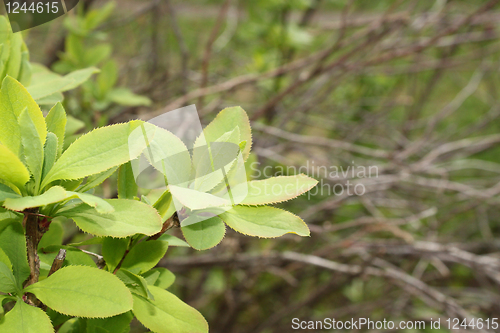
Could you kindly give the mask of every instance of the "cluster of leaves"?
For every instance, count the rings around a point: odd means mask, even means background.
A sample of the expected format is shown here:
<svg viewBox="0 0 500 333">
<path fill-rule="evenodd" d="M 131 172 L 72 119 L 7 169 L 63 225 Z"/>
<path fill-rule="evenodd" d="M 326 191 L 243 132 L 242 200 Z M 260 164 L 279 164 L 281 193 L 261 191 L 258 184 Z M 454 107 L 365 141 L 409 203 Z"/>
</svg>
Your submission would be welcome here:
<svg viewBox="0 0 500 333">
<path fill-rule="evenodd" d="M 68 73 L 72 71 L 94 66 L 98 67 L 102 70 L 95 78 L 84 83 L 80 93 L 72 95 L 67 101 L 70 110 L 81 118 L 86 117 L 85 121 L 92 123 L 90 119 L 95 111 L 108 111 L 112 105 L 131 106 L 151 105 L 151 101 L 146 97 L 135 94 L 126 87 L 116 87 L 118 76 L 118 66 L 116 61 L 110 57 L 112 52 L 112 44 L 106 41 L 107 36 L 105 32 L 96 30 L 111 14 L 115 6 L 114 2 L 109 2 L 101 8 L 91 10 L 86 13 L 81 2 L 76 15 L 67 15 L 64 21 L 64 26 L 68 32 L 65 41 L 65 52 L 60 55 L 60 60 L 53 65 L 53 70 L 59 73 Z M 100 123 L 106 124 L 106 113 Z"/>
<path fill-rule="evenodd" d="M 7 75 L 21 82 L 28 90 L 31 95 L 39 105 L 52 105 L 63 100 L 63 92 L 73 89 L 89 79 L 90 76 L 99 71 L 95 68 L 90 66 L 86 67 L 82 67 L 77 70 L 68 71 L 66 76 L 62 76 L 52 72 L 41 64 L 33 63 L 29 62 L 29 52 L 24 41 L 21 33 L 13 33 L 8 19 L 4 16 L 0 16 L 0 80 L 3 80 Z"/>
<path fill-rule="evenodd" d="M 154 268 L 166 252 L 169 245 L 188 245 L 183 241 L 164 233 L 164 225 L 175 213 L 175 202 L 181 202 L 186 210 L 195 212 L 218 207 L 209 192 L 217 189 L 218 182 L 206 170 L 197 176 L 200 167 L 195 152 L 179 157 L 179 163 L 166 160 L 177 175 L 189 174 L 193 181 L 185 188 L 169 185 L 152 206 L 147 197 L 138 198 L 138 187 L 133 177 L 131 161 L 150 148 L 170 151 L 183 143 L 174 134 L 148 123 L 136 121 L 99 128 L 82 136 L 64 149 L 67 116 L 61 103 L 57 103 L 45 117 L 36 101 L 20 82 L 9 76 L 3 80 L 0 93 L 0 200 L 0 297 L 2 303 L 15 302 L 15 306 L 0 319 L 0 330 L 7 332 L 53 332 L 53 327 L 60 326 L 59 332 L 128 332 L 129 323 L 134 316 L 153 332 L 208 332 L 207 324 L 202 315 L 166 290 L 174 280 L 173 274 L 164 268 Z M 225 233 L 225 224 L 245 234 L 263 237 L 276 237 L 290 232 L 305 236 L 310 234 L 306 224 L 298 217 L 286 211 L 262 205 L 291 199 L 310 189 L 317 182 L 304 175 L 249 182 L 248 196 L 237 205 L 227 208 L 218 216 L 182 227 L 183 234 L 190 245 L 198 249 L 213 247 L 221 241 Z M 240 108 L 228 108 L 203 130 L 207 142 L 238 142 L 239 154 L 247 158 L 250 152 L 251 140 L 250 126 L 246 113 Z M 72 219 L 81 230 L 97 236 L 80 244 L 62 245 L 62 228 L 58 219 Z M 92 194 L 92 190 L 118 171 L 118 198 L 106 200 Z M 101 243 L 104 262 L 99 267 L 79 246 Z M 33 236 L 28 231 L 29 223 L 35 223 L 41 235 L 35 242 L 40 267 L 30 267 L 38 262 L 30 257 L 26 244 L 33 243 Z M 49 275 L 51 264 L 60 248 L 67 250 L 65 267 Z M 146 143 L 133 137 L 137 130 L 151 134 L 157 139 Z M 287 190 L 274 195 L 263 189 L 274 185 L 287 186 Z M 191 190 L 200 177 L 212 185 Z M 37 307 L 27 304 L 33 294 L 41 304 Z M 217 152 L 208 147 L 211 159 L 217 159 Z M 230 175 L 234 163 L 228 163 L 226 172 Z M 35 274 L 38 281 L 27 283 Z"/>
</svg>

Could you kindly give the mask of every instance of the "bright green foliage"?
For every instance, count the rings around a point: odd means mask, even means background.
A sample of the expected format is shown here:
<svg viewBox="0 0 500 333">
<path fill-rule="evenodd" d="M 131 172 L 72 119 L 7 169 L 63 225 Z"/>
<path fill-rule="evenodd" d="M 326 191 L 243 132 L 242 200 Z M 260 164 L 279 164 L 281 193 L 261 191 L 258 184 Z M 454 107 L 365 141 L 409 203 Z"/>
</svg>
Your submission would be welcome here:
<svg viewBox="0 0 500 333">
<path fill-rule="evenodd" d="M 7 75 L 15 78 L 22 82 L 25 85 L 29 85 L 31 78 L 31 65 L 29 61 L 29 54 L 25 43 L 22 38 L 22 34 L 13 33 L 8 20 L 5 16 L 0 16 L 0 43 L 1 47 L 0 58 L 0 72 L 2 80 Z"/>
<path fill-rule="evenodd" d="M 43 148 L 43 166 L 42 168 L 43 172 L 40 178 L 45 178 L 45 177 L 54 164 L 58 156 L 58 139 L 56 135 L 51 132 L 47 132 L 47 138 L 45 144 Z"/>
<path fill-rule="evenodd" d="M 248 184 L 248 193 L 241 203 L 244 205 L 259 205 L 272 204 L 287 201 L 307 192 L 318 183 L 316 180 L 302 174 L 294 176 L 287 176 L 275 177 L 263 180 L 250 181 Z"/>
<path fill-rule="evenodd" d="M 47 205 L 61 201 L 67 199 L 68 195 L 64 188 L 58 186 L 54 186 L 44 193 L 40 195 L 36 196 L 28 196 L 20 198 L 6 199 L 3 206 L 6 208 L 16 211 L 22 211 L 28 208 L 38 207 Z"/>
<path fill-rule="evenodd" d="M 152 235 L 160 231 L 162 224 L 159 214 L 151 207 L 139 201 L 132 201 L 121 199 L 111 199 L 105 201 L 114 208 L 114 212 L 104 214 L 99 212 L 88 205 L 82 204 L 73 208 L 59 212 L 58 215 L 73 219 L 80 229 L 91 234 L 98 236 L 127 237 L 137 233 L 148 235 Z"/>
<path fill-rule="evenodd" d="M 79 114 L 90 125 L 93 113 L 97 111 L 109 111 L 114 105 L 127 106 L 151 105 L 151 101 L 147 97 L 135 94 L 130 90 L 124 87 L 116 87 L 118 79 L 118 66 L 115 60 L 111 59 L 112 47 L 111 43 L 106 42 L 106 33 L 102 30 L 97 31 L 98 27 L 109 18 L 115 6 L 114 2 L 109 2 L 103 7 L 86 12 L 80 7 L 76 16 L 71 15 L 65 16 L 64 27 L 69 31 L 65 41 L 65 52 L 61 54 L 59 61 L 54 64 L 53 68 L 56 72 L 65 73 L 90 67 L 96 66 L 102 69 L 95 79 L 87 81 L 82 87 L 81 93 L 69 96 L 75 106 L 74 114 Z"/>
<path fill-rule="evenodd" d="M 3 202 L 5 199 L 10 198 L 16 198 L 21 197 L 16 192 L 9 187 L 5 185 L 0 183 L 0 202 Z"/>
<path fill-rule="evenodd" d="M 86 204 L 95 209 L 97 213 L 106 214 L 114 212 L 115 209 L 114 209 L 113 205 L 102 199 L 96 196 L 85 193 L 73 192 L 74 191 L 69 191 L 67 192 L 70 197 L 76 197 L 82 201 Z"/>
<path fill-rule="evenodd" d="M 125 269 L 121 269 L 116 272 L 116 276 L 127 286 L 132 293 L 139 295 L 146 298 L 153 298 L 150 293 L 148 289 L 147 283 L 144 277 L 137 275 Z"/>
<path fill-rule="evenodd" d="M 108 272 L 94 268 L 81 266 L 69 266 L 59 270 L 45 280 L 36 283 L 26 288 L 24 292 L 30 292 L 34 294 L 45 304 L 55 310 L 66 315 L 95 318 L 96 317 L 108 317 L 129 311 L 132 307 L 132 299 L 129 291 L 117 277 Z"/>
<path fill-rule="evenodd" d="M 3 332 L 30 333 L 48 333 L 55 332 L 49 318 L 42 310 L 29 305 L 18 299 L 14 308 L 5 315 L 3 319 L 0 320 L 0 327 Z"/>
<path fill-rule="evenodd" d="M 164 256 L 166 252 L 168 247 L 168 243 L 163 241 L 157 240 L 152 240 L 150 241 L 142 242 L 133 247 L 126 257 L 121 267 L 133 273 L 140 274 L 146 272 L 156 266 L 160 259 Z"/>
<path fill-rule="evenodd" d="M 254 207 L 236 206 L 228 211 L 221 214 L 220 217 L 230 227 L 237 231 L 247 235 L 263 237 L 279 237 L 286 233 L 295 233 L 301 236 L 309 236 L 309 230 L 307 226 L 299 217 L 288 212 L 274 207 Z"/>
<path fill-rule="evenodd" d="M 157 200 L 154 205 L 155 209 L 157 209 L 163 219 L 165 220 L 171 216 L 175 213 L 175 206 L 173 203 L 172 195 L 170 191 L 165 191 Z"/>
<path fill-rule="evenodd" d="M 161 333 L 169 333 L 173 332 L 180 333 L 197 333 L 208 332 L 208 325 L 200 313 L 180 300 L 172 294 L 160 288 L 153 286 L 148 287 L 155 300 L 147 299 L 137 295 L 133 295 L 134 301 L 134 306 L 133 311 L 138 320 L 146 327 L 154 332 Z"/>
<path fill-rule="evenodd" d="M 113 167 L 115 168 L 110 168 L 110 169 L 100 173 L 88 177 L 86 183 L 77 190 L 80 192 L 85 192 L 90 190 L 98 186 L 112 175 L 117 169 L 117 167 Z"/>
<path fill-rule="evenodd" d="M 129 243 L 129 238 L 117 238 L 107 237 L 103 239 L 102 246 L 102 254 L 109 270 L 109 271 L 113 271 L 117 267 L 126 251 Z"/>
<path fill-rule="evenodd" d="M 220 197 L 212 195 L 208 193 L 198 191 L 188 188 L 171 185 L 169 187 L 170 191 L 175 198 L 181 203 L 188 208 L 192 210 L 200 210 L 212 207 L 219 207 L 232 205 L 230 201 Z"/>
<path fill-rule="evenodd" d="M 165 268 L 159 267 L 150 270 L 142 275 L 146 280 L 148 285 L 155 286 L 164 289 L 168 288 L 173 284 L 175 280 L 175 276 L 172 272 Z"/>
<path fill-rule="evenodd" d="M 198 250 L 203 250 L 211 248 L 217 245 L 221 242 L 224 237 L 225 233 L 225 226 L 223 221 L 218 217 L 216 216 L 197 223 L 192 224 L 188 224 L 189 217 L 183 222 L 188 225 L 182 227 L 182 232 L 189 245 Z"/>
<path fill-rule="evenodd" d="M 247 159 L 251 149 L 252 143 L 252 138 L 250 124 L 247 114 L 241 107 L 232 107 L 222 110 L 216 117 L 203 131 L 206 143 L 214 142 L 226 133 L 233 131 L 236 125 L 239 129 L 240 137 L 240 141 L 246 141 L 246 145 L 242 153 L 245 160 Z M 196 142 L 194 146 L 197 146 Z"/>
<path fill-rule="evenodd" d="M 148 123 L 134 121 L 95 129 L 73 142 L 74 134 L 82 125 L 66 114 L 57 94 L 90 76 L 91 70 L 70 74 L 62 78 L 47 71 L 37 70 L 34 81 L 44 79 L 58 88 L 55 94 L 38 84 L 27 90 L 12 77 L 5 77 L 0 93 L 0 116 L 5 120 L 0 123 L 0 261 L 0 292 L 13 294 L 0 299 L 18 300 L 15 306 L 0 321 L 0 332 L 53 332 L 52 324 L 42 309 L 23 303 L 22 298 L 29 294 L 44 304 L 55 326 L 61 325 L 59 332 L 125 333 L 133 316 L 153 332 L 208 333 L 208 326 L 201 314 L 165 290 L 174 283 L 175 277 L 168 269 L 156 267 L 170 246 L 190 246 L 199 250 L 211 249 L 223 240 L 227 225 L 241 233 L 262 237 L 277 237 L 289 232 L 304 236 L 310 235 L 307 225 L 298 217 L 286 211 L 262 205 L 290 200 L 311 189 L 317 182 L 304 175 L 274 178 L 246 183 L 247 172 L 238 173 L 238 169 L 249 155 L 252 141 L 248 117 L 241 108 L 228 108 L 221 112 L 198 139 L 192 156 L 182 141 L 172 133 Z M 131 161 L 142 154 L 166 177 L 167 190 L 147 193 L 136 184 Z M 24 216 L 26 223 L 38 222 L 43 237 L 37 245 L 40 276 L 23 290 L 24 282 L 31 276 L 26 239 L 30 239 L 22 225 Z M 72 220 L 83 231 L 95 237 L 76 244 L 62 245 L 65 220 Z M 90 192 L 114 174 L 118 173 L 117 186 L 118 199 L 103 199 Z M 185 241 L 165 233 L 162 225 L 171 226 L 179 217 Z M 67 250 L 62 268 L 48 276 L 53 261 L 61 249 Z M 78 249 L 82 245 L 101 246 L 102 256 Z M 44 118 L 39 106 L 42 100 L 56 103 Z M 107 89 L 115 83 L 100 77 L 98 81 L 100 89 Z M 99 17 L 89 16 L 88 26 L 98 25 Z M 233 194 L 248 193 L 235 202 Z M 105 71 L 115 72 L 109 64 Z M 31 255 L 31 265 L 38 265 Z M 36 101 L 28 91 L 39 97 Z"/>
<path fill-rule="evenodd" d="M 160 240 L 162 240 L 168 242 L 169 246 L 186 247 L 190 247 L 189 244 L 182 240 L 172 235 L 164 233 L 159 239 Z"/>
<path fill-rule="evenodd" d="M 0 263 L 0 292 L 8 293 L 12 293 L 17 291 L 17 288 L 16 281 L 11 269 L 5 263 L 1 262 Z"/>
<path fill-rule="evenodd" d="M 118 198 L 123 199 L 132 199 L 137 196 L 138 187 L 135 182 L 134 176 L 130 161 L 129 163 L 124 164 L 119 168 L 118 177 Z"/>
<path fill-rule="evenodd" d="M 29 61 L 29 53 L 21 33 L 13 33 L 7 18 L 4 16 L 0 16 L 0 81 L 8 76 L 22 83 L 27 89 L 33 98 L 41 105 L 50 105 L 63 100 L 62 92 L 73 89 L 89 79 L 91 75 L 99 71 L 95 68 L 83 68 L 79 71 L 74 71 L 63 77 L 57 74 L 52 72 L 43 66 Z"/>
<path fill-rule="evenodd" d="M 91 319 L 86 319 L 86 333 L 128 333 L 130 329 L 130 323 L 134 317 L 131 311 L 130 312 L 107 318 L 99 319 L 101 318 Z"/>
<path fill-rule="evenodd" d="M 5 252 L 0 248 L 0 262 L 5 264 L 11 271 L 12 269 L 12 263 L 11 263 L 9 258 Z"/>
<path fill-rule="evenodd" d="M 217 245 L 223 239 L 225 232 L 224 222 L 233 229 L 247 235 L 262 237 L 279 237 L 286 233 L 293 233 L 303 236 L 309 236 L 309 230 L 306 224 L 297 216 L 285 211 L 263 205 L 286 201 L 294 198 L 308 191 L 317 184 L 316 180 L 304 175 L 278 177 L 262 180 L 247 182 L 245 172 L 243 180 L 236 170 L 237 164 L 236 160 L 217 164 L 226 170 L 226 180 L 222 172 L 216 173 L 214 167 L 218 159 L 227 158 L 231 145 L 240 148 L 243 159 L 248 157 L 252 141 L 251 131 L 247 115 L 240 107 L 226 108 L 203 130 L 204 138 L 200 136 L 195 143 L 195 148 L 192 159 L 195 180 L 188 186 L 169 185 L 169 190 L 174 199 L 192 214 L 181 222 L 182 231 L 189 245 L 196 249 L 203 250 Z M 231 193 L 247 193 L 244 197 L 233 206 Z M 220 216 L 201 221 L 200 217 L 203 213 Z M 213 143 L 227 143 L 227 146 L 214 145 Z M 198 149 L 205 144 L 209 145 L 207 149 Z M 226 189 L 227 185 L 231 185 L 230 192 Z M 254 205 L 259 207 L 250 207 L 246 205 Z"/>
<path fill-rule="evenodd" d="M 6 221 L 10 222 L 0 233 L 0 247 L 8 257 L 12 266 L 13 273 L 17 282 L 19 288 L 22 284 L 30 274 L 30 271 L 27 259 L 26 242 L 23 228 L 20 222 L 16 221 Z"/>
<path fill-rule="evenodd" d="M 11 151 L 7 147 L 0 144 L 0 179 L 4 180 L 5 182 L 10 183 L 17 187 L 19 189 L 23 188 L 24 184 L 28 181 L 30 176 L 26 167 L 16 155 Z"/>
<path fill-rule="evenodd" d="M 58 103 L 50 110 L 45 119 L 48 131 L 54 133 L 57 137 L 58 141 L 57 158 L 61 155 L 63 147 L 65 135 L 65 130 L 67 121 L 66 114 L 63 107 L 61 103 Z"/>
<path fill-rule="evenodd" d="M 50 182 L 61 179 L 80 179 L 92 175 L 103 172 L 111 168 L 125 163 L 135 156 L 129 156 L 129 146 L 128 142 L 130 133 L 141 123 L 136 121 L 97 129 L 83 136 L 74 142 L 61 156 L 52 168 L 41 186 L 47 186 Z"/>
<path fill-rule="evenodd" d="M 34 78 L 32 85 L 28 87 L 28 91 L 34 99 L 38 101 L 49 98 L 55 94 L 73 89 L 85 82 L 94 74 L 99 72 L 98 68 L 90 67 L 85 69 L 77 70 L 64 76 L 57 75 L 38 65 L 37 70 L 37 74 Z"/>
</svg>

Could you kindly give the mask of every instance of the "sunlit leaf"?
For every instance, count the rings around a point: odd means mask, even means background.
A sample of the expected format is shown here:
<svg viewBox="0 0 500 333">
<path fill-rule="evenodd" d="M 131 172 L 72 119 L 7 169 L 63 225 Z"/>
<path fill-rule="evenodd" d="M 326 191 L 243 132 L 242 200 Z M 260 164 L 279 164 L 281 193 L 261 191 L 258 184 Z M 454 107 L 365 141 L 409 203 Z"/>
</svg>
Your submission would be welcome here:
<svg viewBox="0 0 500 333">
<path fill-rule="evenodd" d="M 299 217 L 289 212 L 277 208 L 265 206 L 259 207 L 235 206 L 233 208 L 219 215 L 219 216 L 228 226 L 241 233 L 252 236 L 266 237 L 279 237 L 286 233 L 294 233 L 303 236 L 309 236 L 309 229 L 303 220 Z"/>
<path fill-rule="evenodd" d="M 141 202 L 133 200 L 111 199 L 106 201 L 114 208 L 114 212 L 105 214 L 98 213 L 95 209 L 84 204 L 73 208 L 61 211 L 57 215 L 73 219 L 80 229 L 86 232 L 99 236 L 124 237 L 130 236 L 139 233 L 147 235 L 152 235 L 160 231 L 162 227 L 162 221 L 159 215 L 155 209 Z"/>
<path fill-rule="evenodd" d="M 109 317 L 129 311 L 132 307 L 132 301 L 130 291 L 126 287 L 117 277 L 110 273 L 99 269 L 83 266 L 68 266 L 57 271 L 46 279 L 29 286 L 24 291 L 32 293 L 45 304 L 58 312 L 69 315 L 74 316 L 95 318 L 96 317 Z"/>
<path fill-rule="evenodd" d="M 28 305 L 22 301 L 18 301 L 12 310 L 7 313 L 0 321 L 0 332 L 25 333 L 53 333 L 54 331 L 52 324 L 48 316 L 44 312 L 44 311 L 36 307 Z"/>
<path fill-rule="evenodd" d="M 201 314 L 193 308 L 181 301 L 174 295 L 169 292 L 154 286 L 148 288 L 154 297 L 154 301 L 137 295 L 133 295 L 134 301 L 133 311 L 138 320 L 149 329 L 157 333 L 208 333 L 208 324 Z"/>
</svg>

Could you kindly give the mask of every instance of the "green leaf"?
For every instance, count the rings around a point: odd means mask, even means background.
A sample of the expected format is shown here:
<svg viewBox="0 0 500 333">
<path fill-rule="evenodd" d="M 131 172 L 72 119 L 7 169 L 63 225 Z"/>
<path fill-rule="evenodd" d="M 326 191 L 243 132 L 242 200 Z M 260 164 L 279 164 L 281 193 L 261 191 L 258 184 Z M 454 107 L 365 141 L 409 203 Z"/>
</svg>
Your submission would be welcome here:
<svg viewBox="0 0 500 333">
<path fill-rule="evenodd" d="M 87 325 L 87 329 L 86 333 L 98 333 L 102 332 L 119 333 L 128 333 L 130 330 L 130 323 L 134 317 L 131 311 L 130 312 L 107 318 L 99 319 L 86 319 Z M 97 330 L 100 329 L 101 331 Z"/>
<path fill-rule="evenodd" d="M 145 279 L 149 285 L 156 286 L 162 289 L 166 289 L 170 287 L 175 281 L 175 276 L 172 272 L 167 269 L 162 267 L 158 267 L 150 270 L 142 275 Z"/>
<path fill-rule="evenodd" d="M 110 213 L 112 213 L 114 210 L 113 206 L 101 198 L 90 194 L 68 191 L 68 195 L 72 197 L 76 197 L 83 201 L 83 202 L 91 207 L 92 207 L 99 213 L 105 214 Z"/>
<path fill-rule="evenodd" d="M 162 226 L 161 218 L 155 209 L 141 202 L 133 200 L 116 199 L 106 200 L 114 209 L 114 212 L 106 214 L 99 213 L 94 209 L 86 205 L 80 205 L 73 208 L 58 212 L 58 215 L 73 219 L 78 226 L 84 231 L 98 236 L 127 237 L 139 233 L 147 235 L 153 235 L 161 230 Z"/>
<path fill-rule="evenodd" d="M 52 106 L 58 103 L 60 103 L 64 100 L 64 96 L 62 93 L 58 92 L 48 96 L 41 98 L 36 101 L 39 105 L 45 105 Z"/>
<path fill-rule="evenodd" d="M 100 72 L 101 71 L 97 68 L 93 67 L 88 67 L 90 68 L 86 68 L 74 71 L 64 76 L 64 79 L 71 82 L 60 92 L 62 92 L 74 89 L 82 84 L 88 80 L 92 75 Z"/>
<path fill-rule="evenodd" d="M 5 295 L 0 295 L 0 324 L 2 323 L 1 319 L 4 315 L 4 310 L 3 303 L 5 300 L 9 301 L 13 301 L 17 299 L 13 296 Z"/>
<path fill-rule="evenodd" d="M 0 115 L 2 116 L 7 113 L 11 113 L 6 119 L 12 119 L 11 117 L 12 113 L 17 119 L 20 115 L 22 111 L 26 108 L 32 120 L 40 138 L 42 146 L 44 145 L 47 132 L 45 121 L 42 113 L 39 107 L 35 101 L 25 88 L 17 81 L 11 77 L 7 76 L 3 81 L 0 96 L 0 109 L 7 109 L 3 111 L 0 111 Z M 19 154 L 19 149 L 13 151 L 14 153 Z M 0 137 L 0 141 L 4 142 Z"/>
<path fill-rule="evenodd" d="M 101 67 L 101 72 L 97 78 L 97 83 L 98 91 L 100 99 L 102 99 L 115 85 L 117 80 L 118 74 L 118 70 L 116 62 L 113 60 L 109 60 Z"/>
<path fill-rule="evenodd" d="M 12 222 L 14 220 L 18 220 L 16 221 L 22 220 L 22 215 L 20 213 L 11 211 L 6 209 L 2 207 L 0 207 L 0 230 L 1 230 L 6 226 Z"/>
<path fill-rule="evenodd" d="M 82 318 L 72 318 L 63 323 L 65 324 L 63 324 L 56 333 L 86 333 L 86 320 Z"/>
<path fill-rule="evenodd" d="M 44 155 L 42 143 L 46 139 L 42 140 L 39 136 L 37 130 L 26 108 L 20 114 L 18 119 L 20 124 L 21 134 L 21 138 L 23 149 L 23 155 L 27 165 L 35 181 L 36 187 L 35 191 L 38 192 L 38 187 L 40 183 L 42 175 L 43 161 Z"/>
<path fill-rule="evenodd" d="M 153 268 L 164 256 L 168 248 L 168 243 L 163 241 L 155 240 L 150 240 L 139 243 L 132 248 L 125 258 L 123 262 L 121 267 L 131 272 L 136 274 L 140 274 L 145 272 Z"/>
<path fill-rule="evenodd" d="M 245 161 L 247 159 L 251 149 L 252 144 L 252 140 L 250 124 L 247 114 L 241 107 L 231 107 L 223 109 L 211 123 L 205 127 L 203 131 L 205 140 L 206 143 L 214 142 L 224 134 L 233 130 L 237 126 L 240 132 L 240 141 L 246 141 L 246 145 L 242 153 Z M 200 138 L 195 145 L 195 147 L 201 146 L 205 143 L 200 143 Z"/>
<path fill-rule="evenodd" d="M 117 266 L 121 260 L 127 249 L 128 248 L 129 240 L 128 238 L 117 238 L 107 237 L 103 239 L 102 246 L 102 254 L 106 263 L 108 267 L 108 270 L 112 272 Z"/>
<path fill-rule="evenodd" d="M 81 184 L 83 181 L 83 179 L 78 179 L 76 180 L 62 180 L 56 181 L 52 184 L 54 185 L 58 185 L 62 187 L 68 191 L 73 191 L 77 189 Z"/>
<path fill-rule="evenodd" d="M 17 187 L 17 188 L 22 189 L 27 182 L 31 178 L 27 169 L 17 156 L 11 151 L 7 147 L 0 144 L 0 178 L 11 183 Z"/>
<path fill-rule="evenodd" d="M 132 131 L 140 125 L 141 121 L 130 121 L 132 122 L 100 128 L 84 135 L 75 141 L 60 157 L 44 180 L 42 187 L 55 180 L 62 179 L 78 179 L 103 172 L 111 168 L 127 162 L 131 159 L 137 157 L 145 146 L 129 147 L 129 137 Z"/>
<path fill-rule="evenodd" d="M 43 151 L 44 151 L 43 166 L 42 179 L 45 177 L 54 164 L 57 157 L 58 152 L 58 139 L 56 135 L 52 132 L 48 132 L 47 137 Z"/>
<path fill-rule="evenodd" d="M 3 202 L 5 199 L 10 198 L 19 198 L 20 196 L 20 195 L 16 193 L 9 187 L 5 185 L 0 183 L 0 202 Z"/>
<path fill-rule="evenodd" d="M 118 167 L 114 167 L 110 169 L 98 174 L 88 177 L 86 182 L 83 186 L 78 189 L 78 192 L 85 192 L 96 187 L 102 183 L 107 179 L 116 171 Z"/>
<path fill-rule="evenodd" d="M 169 246 L 188 247 L 190 247 L 189 244 L 179 238 L 172 235 L 168 234 L 165 233 L 158 238 L 158 240 L 167 241 Z"/>
<path fill-rule="evenodd" d="M 0 262 L 5 264 L 9 269 L 10 270 L 12 270 L 12 264 L 9 258 L 5 252 L 0 248 Z"/>
<path fill-rule="evenodd" d="M 132 273 L 124 269 L 121 269 L 117 271 L 116 275 L 129 289 L 133 293 L 142 296 L 146 298 L 150 298 L 151 296 L 148 289 L 146 280 L 141 276 Z"/>
<path fill-rule="evenodd" d="M 32 97 L 36 100 L 42 99 L 55 93 L 68 91 L 77 87 L 87 80 L 94 74 L 99 72 L 98 68 L 92 67 L 88 68 L 75 71 L 63 77 L 56 75 L 46 76 L 44 81 L 40 81 L 40 76 L 37 76 L 35 81 L 27 88 Z"/>
<path fill-rule="evenodd" d="M 61 155 L 64 143 L 65 134 L 67 119 L 65 111 L 61 103 L 56 103 L 52 108 L 47 115 L 45 119 L 48 131 L 53 133 L 57 136 L 58 142 L 58 147 L 57 154 L 58 158 Z"/>
<path fill-rule="evenodd" d="M 92 318 L 99 317 L 109 317 L 129 311 L 132 307 L 132 301 L 130 291 L 126 287 L 117 277 L 110 273 L 96 268 L 81 266 L 68 266 L 57 271 L 46 279 L 29 286 L 25 288 L 25 292 L 31 292 L 46 305 L 59 312 L 67 315 Z"/>
<path fill-rule="evenodd" d="M 299 217 L 289 212 L 277 208 L 265 206 L 259 207 L 234 206 L 234 207 L 218 216 L 230 227 L 239 232 L 247 235 L 268 238 L 281 236 L 286 233 L 294 233 L 303 236 L 309 236 L 309 229 L 303 220 Z"/>
<path fill-rule="evenodd" d="M 7 92 L 3 88 L 0 92 L 0 119 L 2 120 L 0 124 L 0 142 L 13 153 L 16 157 L 20 154 L 21 146 L 20 133 L 21 133 L 17 119 L 18 115 L 13 112 Z M 0 16 L 1 19 L 4 16 Z M 2 161 L 1 157 L 0 161 Z"/>
<path fill-rule="evenodd" d="M 157 333 L 208 333 L 208 325 L 206 321 L 198 311 L 181 301 L 174 295 L 169 292 L 154 286 L 148 287 L 156 300 L 149 300 L 140 296 L 133 295 L 134 300 L 133 311 L 138 320 L 149 329 Z"/>
<path fill-rule="evenodd" d="M 184 220 L 182 223 L 187 225 L 181 228 L 183 235 L 190 246 L 197 250 L 205 250 L 214 247 L 220 243 L 224 237 L 225 233 L 225 227 L 224 222 L 217 216 L 191 224 L 189 223 L 190 217 Z M 193 218 L 198 218 L 198 216 L 193 216 Z"/>
<path fill-rule="evenodd" d="M 150 142 L 148 149 L 144 151 L 146 157 L 153 167 L 164 175 L 167 179 L 169 184 L 185 186 L 191 177 L 191 156 L 185 144 L 176 136 L 172 133 L 164 129 L 146 123 L 141 128 L 136 130 L 137 140 L 142 139 L 145 143 L 146 139 Z"/>
<path fill-rule="evenodd" d="M 123 199 L 134 199 L 137 195 L 138 187 L 135 181 L 133 170 L 130 162 L 121 165 L 118 172 L 118 198 Z"/>
<path fill-rule="evenodd" d="M 17 282 L 20 288 L 22 284 L 30 274 L 30 270 L 27 259 L 26 242 L 23 225 L 16 221 L 11 221 L 0 233 L 0 247 L 8 257 L 12 265 L 13 273 Z"/>
<path fill-rule="evenodd" d="M 65 189 L 59 186 L 55 186 L 50 188 L 47 192 L 37 196 L 29 196 L 18 198 L 10 198 L 6 199 L 4 203 L 4 207 L 16 211 L 22 211 L 28 208 L 31 208 L 44 206 L 62 201 L 68 198 L 68 195 Z"/>
<path fill-rule="evenodd" d="M 211 207 L 217 207 L 230 206 L 231 202 L 223 198 L 207 193 L 201 192 L 187 188 L 170 185 L 169 186 L 170 191 L 175 198 L 183 205 L 192 210 L 199 210 Z"/>
<path fill-rule="evenodd" d="M 169 218 L 176 212 L 176 208 L 173 202 L 171 192 L 167 190 L 163 192 L 163 193 L 158 199 L 153 206 L 154 206 L 155 210 L 156 208 L 164 221 L 165 220 Z"/>
<path fill-rule="evenodd" d="M 21 333 L 53 333 L 54 331 L 52 324 L 48 316 L 40 309 L 29 305 L 20 300 L 16 302 L 16 304 L 12 310 L 8 312 L 0 322 L 0 331 L 4 332 Z"/>
<path fill-rule="evenodd" d="M 49 308 L 47 308 L 46 312 L 50 319 L 54 327 L 60 326 L 69 320 L 71 317 L 59 313 Z M 60 332 L 60 331 L 61 330 L 57 331 Z"/>
<path fill-rule="evenodd" d="M 82 66 L 95 66 L 107 59 L 111 55 L 112 49 L 110 44 L 98 44 L 98 45 L 91 47 L 86 46 L 83 55 L 83 61 Z"/>
<path fill-rule="evenodd" d="M 144 96 L 138 95 L 126 88 L 116 88 L 107 93 L 107 98 L 111 101 L 117 104 L 125 106 L 148 106 L 152 103 L 150 99 Z"/>
<path fill-rule="evenodd" d="M 239 153 L 239 146 L 238 146 L 240 135 L 238 127 L 229 132 L 225 133 L 219 138 L 213 142 L 209 143 L 205 146 L 195 148 L 193 152 L 193 164 L 196 169 L 196 176 L 194 188 L 195 189 L 202 192 L 206 192 L 212 189 L 224 180 L 224 175 L 228 173 L 231 167 L 234 163 Z M 221 171 L 224 167 L 225 173 Z"/>
<path fill-rule="evenodd" d="M 112 14 L 114 9 L 115 9 L 116 3 L 110 2 L 99 8 L 89 11 L 85 16 L 84 25 L 87 30 L 91 30 L 95 29 L 108 18 Z"/>
<path fill-rule="evenodd" d="M 22 34 L 14 33 L 10 35 L 10 55 L 9 59 L 7 63 L 6 74 L 7 75 L 14 78 L 18 78 L 20 70 L 22 58 L 22 47 L 23 41 Z"/>
<path fill-rule="evenodd" d="M 293 176 L 287 176 L 275 177 L 263 180 L 250 181 L 249 183 L 235 186 L 234 190 L 237 191 L 239 186 L 248 186 L 248 195 L 239 203 L 243 205 L 262 205 L 283 202 L 294 198 L 308 191 L 316 185 L 318 181 L 303 174 Z"/>
<path fill-rule="evenodd" d="M 27 86 L 31 83 L 32 69 L 31 63 L 29 61 L 29 52 L 27 51 L 23 51 L 21 57 L 21 64 L 20 71 L 18 76 L 19 82 L 25 86 Z"/>
<path fill-rule="evenodd" d="M 6 293 L 11 293 L 16 292 L 18 291 L 18 287 L 17 287 L 15 278 L 11 270 L 5 263 L 1 262 L 0 263 L 0 291 Z"/>
</svg>

